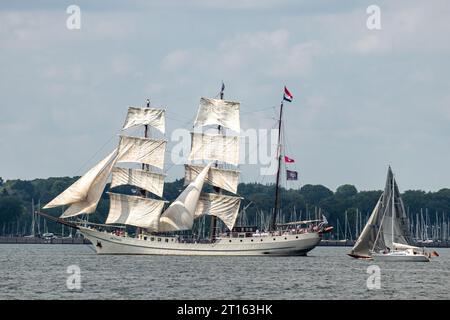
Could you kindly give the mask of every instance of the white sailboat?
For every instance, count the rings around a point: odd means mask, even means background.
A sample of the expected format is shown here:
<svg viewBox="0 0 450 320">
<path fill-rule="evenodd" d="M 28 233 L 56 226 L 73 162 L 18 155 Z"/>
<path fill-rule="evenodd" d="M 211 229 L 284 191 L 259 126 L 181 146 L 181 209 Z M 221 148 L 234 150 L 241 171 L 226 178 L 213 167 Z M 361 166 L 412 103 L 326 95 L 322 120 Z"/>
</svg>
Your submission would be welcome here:
<svg viewBox="0 0 450 320">
<path fill-rule="evenodd" d="M 348 255 L 355 258 L 364 259 L 372 259 L 375 261 L 405 261 L 428 262 L 432 254 L 426 252 L 418 247 L 412 245 L 408 221 L 403 202 L 391 168 L 389 166 L 385 188 L 378 201 L 362 232 L 352 250 Z"/>
<path fill-rule="evenodd" d="M 148 99 L 146 107 L 129 107 L 123 130 L 137 126 L 145 126 L 145 137 L 120 136 L 119 146 L 67 189 L 49 203 L 44 208 L 51 208 L 64 205 L 69 206 L 57 221 L 76 228 L 93 244 L 98 254 L 202 255 L 304 255 L 319 244 L 324 225 L 323 221 L 302 221 L 292 222 L 286 226 L 276 225 L 279 177 L 279 171 L 277 175 L 276 202 L 270 230 L 263 233 L 257 232 L 256 228 L 234 227 L 242 199 L 236 195 L 238 182 L 239 137 L 235 135 L 225 135 L 223 129 L 227 128 L 237 133 L 241 130 L 239 117 L 240 103 L 223 100 L 223 85 L 220 99 L 201 98 L 194 127 L 201 129 L 214 127 L 218 131 L 213 134 L 209 132 L 192 132 L 190 161 L 202 161 L 201 165 L 191 163 L 185 164 L 185 189 L 167 208 L 167 201 L 155 197 L 162 198 L 164 183 L 164 157 L 166 141 L 147 137 L 149 126 L 165 133 L 165 109 L 150 108 Z M 134 185 L 142 191 L 140 195 L 128 195 L 110 192 L 110 207 L 108 216 L 104 225 L 82 223 L 75 225 L 65 219 L 75 216 L 94 213 L 110 175 L 112 175 L 111 188 L 123 185 Z M 178 231 L 191 230 L 195 219 L 211 215 L 211 237 L 202 241 L 195 241 L 184 238 Z M 228 229 L 227 233 L 219 234 L 216 225 L 216 218 L 221 219 Z M 124 230 L 123 225 L 138 227 L 136 235 L 130 237 Z M 119 165 L 124 163 L 134 163 L 143 164 L 141 169 L 124 168 Z M 204 182 L 214 187 L 214 193 L 206 193 L 202 191 Z M 109 232 L 105 225 L 122 227 Z M 283 103 L 280 104 L 280 122 L 281 122 Z M 280 164 L 282 158 L 280 146 L 278 158 Z M 300 228 L 301 223 L 308 227 Z"/>
</svg>

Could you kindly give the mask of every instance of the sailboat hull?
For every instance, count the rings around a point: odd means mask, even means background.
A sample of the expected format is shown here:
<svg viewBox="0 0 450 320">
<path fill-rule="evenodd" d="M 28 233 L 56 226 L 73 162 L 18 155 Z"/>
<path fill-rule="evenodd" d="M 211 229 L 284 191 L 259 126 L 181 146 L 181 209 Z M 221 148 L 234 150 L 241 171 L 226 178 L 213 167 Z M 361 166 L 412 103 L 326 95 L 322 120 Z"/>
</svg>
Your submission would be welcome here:
<svg viewBox="0 0 450 320">
<path fill-rule="evenodd" d="M 378 261 L 399 262 L 429 262 L 430 260 L 426 255 L 422 254 L 411 254 L 400 252 L 392 252 L 394 253 L 380 254 L 372 254 L 372 257 L 374 261 Z"/>
<path fill-rule="evenodd" d="M 176 237 L 147 236 L 142 239 L 121 236 L 117 236 L 113 234 L 92 229 L 80 227 L 80 231 L 93 245 L 98 254 L 137 255 L 191 255 L 214 256 L 258 256 L 262 255 L 291 256 L 304 256 L 319 244 L 321 238 L 318 233 L 289 234 L 289 235 L 236 238 L 219 238 L 213 243 L 188 243 L 178 242 Z"/>
</svg>

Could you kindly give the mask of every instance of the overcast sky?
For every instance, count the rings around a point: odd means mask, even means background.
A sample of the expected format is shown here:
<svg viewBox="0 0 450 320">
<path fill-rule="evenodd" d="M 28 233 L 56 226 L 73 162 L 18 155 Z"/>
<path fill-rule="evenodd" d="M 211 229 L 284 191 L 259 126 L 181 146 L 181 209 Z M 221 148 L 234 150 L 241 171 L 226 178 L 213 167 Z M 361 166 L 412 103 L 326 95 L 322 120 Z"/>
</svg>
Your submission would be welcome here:
<svg viewBox="0 0 450 320">
<path fill-rule="evenodd" d="M 128 105 L 141 105 L 148 96 L 154 105 L 166 106 L 168 135 L 177 127 L 190 128 L 201 96 L 213 97 L 218 93 L 222 79 L 226 85 L 226 98 L 242 102 L 242 128 L 270 128 L 274 125 L 275 110 L 270 108 L 279 104 L 283 86 L 287 85 L 296 98 L 285 109 L 289 157 L 295 159 L 301 184 L 323 184 L 333 189 L 342 184 L 351 183 L 361 190 L 383 189 L 388 164 L 392 166 L 401 189 L 437 190 L 450 185 L 450 21 L 450 1 L 306 1 L 288 0 L 94 1 L 1 1 L 0 7 L 0 177 L 25 179 L 80 175 L 114 148 Z M 367 8 L 372 3 L 381 8 L 381 31 L 366 28 Z M 68 30 L 66 7 L 76 3 L 81 9 L 81 30 Z M 258 165 L 241 166 L 243 181 L 272 182 L 274 177 L 260 177 Z M 168 171 L 169 181 L 182 176 L 182 167 L 173 167 Z"/>
</svg>

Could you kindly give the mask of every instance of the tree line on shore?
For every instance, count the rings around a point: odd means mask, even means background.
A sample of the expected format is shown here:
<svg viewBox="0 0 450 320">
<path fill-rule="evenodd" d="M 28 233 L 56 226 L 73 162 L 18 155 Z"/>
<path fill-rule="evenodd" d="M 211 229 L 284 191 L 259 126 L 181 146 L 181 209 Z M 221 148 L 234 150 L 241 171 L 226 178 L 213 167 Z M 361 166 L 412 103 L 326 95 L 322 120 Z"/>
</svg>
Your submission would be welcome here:
<svg viewBox="0 0 450 320">
<path fill-rule="evenodd" d="M 281 193 L 281 219 L 291 220 L 293 216 L 297 219 L 315 218 L 320 213 L 325 215 L 330 224 L 334 226 L 340 221 L 342 229 L 345 222 L 352 226 L 357 226 L 368 217 L 381 194 L 382 190 L 364 191 L 358 191 L 355 186 L 348 184 L 339 186 L 334 192 L 323 185 L 313 185 L 307 184 L 298 189 L 283 189 Z M 53 177 L 47 179 L 21 180 L 17 179 L 4 181 L 0 177 L 0 235 L 29 234 L 32 219 L 31 208 L 32 201 L 43 206 L 73 183 L 79 177 Z M 444 188 L 435 192 L 428 192 L 421 190 L 407 190 L 402 195 L 407 213 L 413 220 L 422 209 L 430 213 L 428 219 L 431 224 L 440 219 L 449 220 L 450 204 L 450 188 Z M 241 207 L 249 205 L 245 211 L 244 222 L 251 224 L 261 223 L 262 217 L 270 215 L 274 205 L 275 184 L 240 183 L 238 187 L 238 194 L 244 198 Z M 105 221 L 109 207 L 108 195 L 109 185 L 107 185 L 97 208 L 97 212 L 89 218 L 89 221 L 101 223 Z M 174 200 L 183 188 L 183 179 L 165 183 L 163 198 L 168 201 Z M 58 233 L 59 228 L 54 222 L 48 222 L 48 231 Z M 61 208 L 55 208 L 45 211 L 50 214 L 56 216 L 61 215 Z M 133 194 L 133 189 L 128 186 L 122 186 L 120 192 Z M 355 227 L 353 231 L 355 237 L 357 231 Z"/>
</svg>

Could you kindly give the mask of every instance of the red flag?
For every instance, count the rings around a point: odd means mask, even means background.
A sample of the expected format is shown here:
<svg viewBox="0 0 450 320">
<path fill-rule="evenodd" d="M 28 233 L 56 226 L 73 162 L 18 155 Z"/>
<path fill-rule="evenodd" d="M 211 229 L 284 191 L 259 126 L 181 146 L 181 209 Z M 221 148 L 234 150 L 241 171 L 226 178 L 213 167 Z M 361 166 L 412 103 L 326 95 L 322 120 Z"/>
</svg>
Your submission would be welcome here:
<svg viewBox="0 0 450 320">
<path fill-rule="evenodd" d="M 285 100 L 289 102 L 292 102 L 293 98 L 293 96 L 290 92 L 286 87 L 285 85 L 284 89 L 284 93 L 283 100 Z"/>
<path fill-rule="evenodd" d="M 295 161 L 295 160 L 290 158 L 286 156 L 284 156 L 284 161 L 287 163 L 294 163 Z"/>
</svg>

